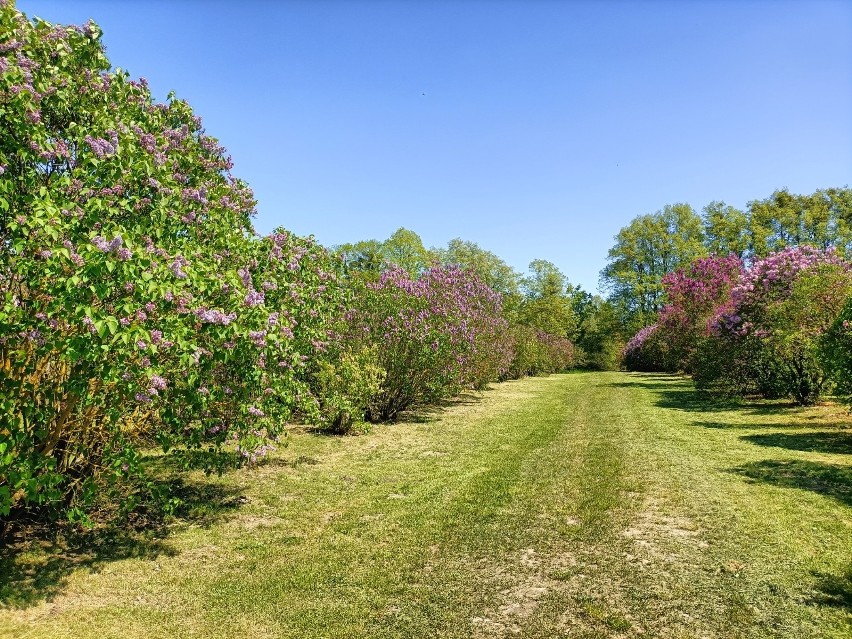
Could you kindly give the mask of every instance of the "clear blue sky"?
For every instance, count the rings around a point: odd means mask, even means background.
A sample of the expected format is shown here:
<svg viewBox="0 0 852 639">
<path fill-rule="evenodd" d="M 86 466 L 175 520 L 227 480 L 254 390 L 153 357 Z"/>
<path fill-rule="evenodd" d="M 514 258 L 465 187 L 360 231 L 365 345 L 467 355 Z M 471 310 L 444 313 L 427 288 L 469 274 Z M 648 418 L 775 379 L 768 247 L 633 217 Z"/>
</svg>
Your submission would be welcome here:
<svg viewBox="0 0 852 639">
<path fill-rule="evenodd" d="M 455 236 L 477 242 L 522 271 L 534 257 L 554 261 L 572 281 L 594 292 L 615 233 L 637 215 L 656 211 L 668 203 L 687 202 L 699 209 L 714 199 L 741 207 L 784 186 L 801 193 L 852 182 L 852 1 L 517 2 L 269 1 L 18 0 L 19 9 L 53 22 L 80 23 L 91 17 L 102 26 L 112 63 L 148 80 L 160 100 L 172 89 L 188 101 L 235 158 L 235 174 L 251 183 L 260 204 L 256 225 L 262 233 L 280 225 L 328 245 L 387 236 L 402 225 L 419 233 L 427 245 L 442 245 Z"/>
</svg>

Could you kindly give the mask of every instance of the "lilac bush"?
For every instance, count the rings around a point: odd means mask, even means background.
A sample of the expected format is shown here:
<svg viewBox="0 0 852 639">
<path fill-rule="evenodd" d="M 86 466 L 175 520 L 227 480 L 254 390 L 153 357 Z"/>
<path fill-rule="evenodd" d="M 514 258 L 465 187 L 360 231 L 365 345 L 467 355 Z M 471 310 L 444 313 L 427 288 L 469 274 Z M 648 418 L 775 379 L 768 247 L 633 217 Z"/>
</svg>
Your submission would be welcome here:
<svg viewBox="0 0 852 639">
<path fill-rule="evenodd" d="M 743 267 L 742 261 L 735 254 L 724 257 L 712 256 L 696 259 L 688 265 L 663 276 L 662 282 L 666 303 L 660 312 L 658 321 L 660 336 L 667 344 L 667 359 L 665 366 L 667 370 L 693 372 L 695 365 L 694 358 L 701 342 L 710 335 L 710 324 L 715 319 L 719 309 L 729 303 L 732 288 L 737 284 Z"/>
<path fill-rule="evenodd" d="M 729 363 L 720 362 L 717 368 L 698 374 L 702 385 L 709 386 L 718 381 L 736 387 L 751 382 L 763 396 L 788 396 L 801 404 L 811 404 L 819 398 L 826 380 L 825 372 L 818 356 L 819 343 L 839 313 L 843 303 L 852 292 L 852 277 L 849 264 L 832 248 L 821 250 L 806 245 L 788 248 L 756 261 L 743 272 L 728 301 L 718 307 L 710 326 L 715 339 L 708 347 L 726 353 L 725 358 Z"/>
<path fill-rule="evenodd" d="M 754 335 L 761 337 L 770 334 L 773 307 L 789 298 L 796 281 L 802 274 L 820 265 L 833 265 L 846 267 L 847 263 L 833 247 L 823 250 L 808 246 L 790 247 L 757 260 L 742 273 L 737 284 L 731 291 L 730 302 L 719 307 L 710 328 L 716 333 L 740 336 Z"/>
<path fill-rule="evenodd" d="M 7 2 L 0 3 L 0 98 L 3 126 L 0 130 L 0 496 L 0 515 L 22 507 L 85 501 L 102 482 L 136 472 L 139 462 L 138 441 L 153 438 L 165 448 L 196 451 L 188 458 L 210 469 L 227 449 L 249 462 L 270 449 L 292 409 L 313 410 L 303 372 L 305 362 L 325 348 L 329 333 L 324 320 L 340 304 L 335 263 L 321 247 L 281 231 L 262 239 L 253 232 L 254 198 L 248 186 L 230 174 L 232 162 L 215 138 L 209 137 L 187 103 L 171 96 L 166 104 L 154 103 L 145 81 L 110 69 L 96 24 L 66 27 L 28 19 Z"/>
<path fill-rule="evenodd" d="M 509 354 L 506 333 L 507 324 L 501 314 L 501 297 L 470 272 L 453 267 L 436 267 L 427 270 L 417 279 L 400 268 L 392 268 L 382 273 L 378 280 L 362 282 L 347 316 L 348 332 L 343 338 L 355 343 L 374 347 L 383 378 L 377 393 L 370 399 L 367 411 L 372 420 L 392 419 L 412 405 L 451 397 L 466 388 L 481 388 L 498 377 L 508 364 Z"/>
<path fill-rule="evenodd" d="M 661 337 L 662 332 L 659 324 L 652 324 L 641 329 L 628 341 L 622 352 L 622 365 L 630 371 L 654 372 L 667 370 L 665 345 Z"/>
</svg>

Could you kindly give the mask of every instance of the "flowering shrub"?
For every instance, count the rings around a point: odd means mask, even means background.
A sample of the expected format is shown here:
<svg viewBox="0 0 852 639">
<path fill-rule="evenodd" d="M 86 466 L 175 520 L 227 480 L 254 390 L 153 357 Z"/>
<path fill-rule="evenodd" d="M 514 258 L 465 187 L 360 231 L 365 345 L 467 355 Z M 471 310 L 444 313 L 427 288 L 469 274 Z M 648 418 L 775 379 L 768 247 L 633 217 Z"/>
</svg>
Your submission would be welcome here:
<svg viewBox="0 0 852 639">
<path fill-rule="evenodd" d="M 312 410 L 302 370 L 306 359 L 325 348 L 328 335 L 322 320 L 339 304 L 334 263 L 321 247 L 281 232 L 259 240 L 250 227 L 255 204 L 250 189 L 230 175 L 231 161 L 185 102 L 172 98 L 165 104 L 155 104 L 144 80 L 133 81 L 123 72 L 110 71 L 97 26 L 64 27 L 28 20 L 8 3 L 0 3 L 0 96 L 3 124 L 0 134 L 0 476 L 0 515 L 28 505 L 65 503 L 69 497 L 90 498 L 99 482 L 135 472 L 139 458 L 135 444 L 144 437 L 157 439 L 166 450 L 175 447 L 198 451 L 191 459 L 211 469 L 224 446 L 249 461 L 268 450 L 291 410 L 302 403 Z"/>
<path fill-rule="evenodd" d="M 508 368 L 502 376 L 503 379 L 516 379 L 526 376 L 543 375 L 565 371 L 578 365 L 580 358 L 579 350 L 571 341 L 566 338 L 553 335 L 536 328 L 524 325 L 517 325 L 510 328 L 510 344 L 511 360 Z"/>
<path fill-rule="evenodd" d="M 507 325 L 501 314 L 501 297 L 470 272 L 453 267 L 437 267 L 426 270 L 417 280 L 401 269 L 392 268 L 384 272 L 377 281 L 361 283 L 347 317 L 349 327 L 344 339 L 352 343 L 375 347 L 379 365 L 385 373 L 379 390 L 371 399 L 367 411 L 372 420 L 393 419 L 402 411 L 414 404 L 438 400 L 452 396 L 466 388 L 481 388 L 496 378 L 508 363 L 508 351 L 504 335 Z"/>
<path fill-rule="evenodd" d="M 668 370 L 667 359 L 667 351 L 659 324 L 654 324 L 640 329 L 627 343 L 622 352 L 622 364 L 628 371 L 654 372 Z"/>
<path fill-rule="evenodd" d="M 819 359 L 824 368 L 834 381 L 837 392 L 849 401 L 852 396 L 852 296 L 850 296 L 842 307 L 841 311 L 833 323 L 821 338 L 819 344 Z"/>
<path fill-rule="evenodd" d="M 736 286 L 732 289 L 729 306 L 719 308 L 710 328 L 718 334 L 727 334 L 741 336 L 753 334 L 759 337 L 767 335 L 771 330 L 772 311 L 775 305 L 788 299 L 795 283 L 802 273 L 823 264 L 842 265 L 846 264 L 833 247 L 823 251 L 810 246 L 798 246 L 787 248 L 756 261 L 743 272 Z"/>
<path fill-rule="evenodd" d="M 825 379 L 824 372 L 817 356 L 817 348 L 822 335 L 828 330 L 852 290 L 852 276 L 849 265 L 833 249 L 821 250 L 806 246 L 788 248 L 758 260 L 743 272 L 737 285 L 732 289 L 729 302 L 720 306 L 711 324 L 712 333 L 725 344 L 729 360 L 737 363 L 722 367 L 712 375 L 701 373 L 702 384 L 710 386 L 715 378 L 730 384 L 725 378 L 732 374 L 740 378 L 737 384 L 742 387 L 744 382 L 752 382 L 764 396 L 790 396 L 801 404 L 812 404 L 820 395 Z"/>
<path fill-rule="evenodd" d="M 677 269 L 663 277 L 662 283 L 667 303 L 660 312 L 658 322 L 660 337 L 665 340 L 668 352 L 667 370 L 691 372 L 694 368 L 693 360 L 699 342 L 710 334 L 710 322 L 714 317 L 714 311 L 727 303 L 732 288 L 738 280 L 742 269 L 742 262 L 735 254 L 725 257 L 712 256 L 695 260 L 685 267 Z"/>
</svg>

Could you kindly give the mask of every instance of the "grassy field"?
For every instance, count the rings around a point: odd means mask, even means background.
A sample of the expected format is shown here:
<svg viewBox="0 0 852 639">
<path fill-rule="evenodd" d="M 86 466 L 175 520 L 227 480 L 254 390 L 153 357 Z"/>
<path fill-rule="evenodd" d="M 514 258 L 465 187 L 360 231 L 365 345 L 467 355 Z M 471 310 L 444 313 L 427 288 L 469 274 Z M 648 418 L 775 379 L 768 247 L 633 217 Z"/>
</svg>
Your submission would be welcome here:
<svg viewBox="0 0 852 639">
<path fill-rule="evenodd" d="M 804 409 L 763 402 L 729 407 L 699 402 L 688 382 L 676 377 L 615 373 L 579 373 L 505 383 L 410 422 L 377 427 L 368 435 L 340 439 L 294 430 L 289 445 L 261 467 L 212 478 L 186 475 L 184 514 L 160 534 L 93 534 L 81 539 L 29 540 L 0 554 L 0 636 L 26 638 L 231 637 L 344 638 L 367 637 L 849 637 L 852 633 L 852 435 L 850 415 L 837 405 Z"/>
</svg>

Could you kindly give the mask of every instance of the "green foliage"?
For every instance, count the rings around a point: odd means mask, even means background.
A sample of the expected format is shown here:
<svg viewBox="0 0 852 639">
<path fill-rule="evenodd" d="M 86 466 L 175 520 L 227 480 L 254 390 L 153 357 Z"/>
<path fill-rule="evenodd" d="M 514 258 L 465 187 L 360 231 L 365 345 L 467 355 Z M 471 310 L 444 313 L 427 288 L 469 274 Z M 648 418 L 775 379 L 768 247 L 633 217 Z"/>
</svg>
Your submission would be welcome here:
<svg viewBox="0 0 852 639">
<path fill-rule="evenodd" d="M 526 297 L 530 299 L 538 299 L 565 295 L 570 286 L 566 277 L 554 264 L 546 260 L 536 259 L 529 264 L 529 275 L 522 279 L 522 285 Z"/>
<path fill-rule="evenodd" d="M 363 272 L 377 277 L 384 271 L 395 266 L 403 269 L 412 277 L 417 277 L 435 263 L 439 257 L 425 248 L 419 235 L 405 228 L 400 228 L 384 241 L 370 240 L 336 246 L 336 251 L 342 255 L 345 264 L 349 270 Z"/>
<path fill-rule="evenodd" d="M 511 361 L 501 378 L 506 379 L 516 379 L 528 376 L 546 375 L 553 373 L 564 372 L 577 366 L 580 362 L 580 353 L 573 343 L 566 338 L 546 333 L 536 328 L 524 325 L 515 325 L 509 330 L 510 340 Z"/>
<path fill-rule="evenodd" d="M 820 266 L 804 273 L 794 282 L 788 298 L 769 309 L 769 322 L 773 329 L 766 341 L 772 357 L 781 370 L 780 376 L 787 394 L 791 395 L 800 405 L 813 404 L 819 397 L 826 379 L 825 371 L 819 356 L 819 348 L 823 338 L 839 315 L 845 301 L 852 297 L 852 277 L 845 266 L 829 264 Z"/>
<path fill-rule="evenodd" d="M 786 247 L 808 245 L 824 250 L 834 246 L 844 253 L 852 246 L 852 188 L 832 188 L 817 191 L 810 195 L 795 195 L 784 189 L 774 192 L 769 198 L 749 202 L 749 211 L 753 254 L 762 257 Z"/>
<path fill-rule="evenodd" d="M 705 245 L 710 255 L 726 256 L 733 254 L 742 259 L 751 253 L 751 233 L 749 225 L 749 215 L 723 202 L 713 201 L 703 209 L 703 218 Z"/>
<path fill-rule="evenodd" d="M 574 308 L 579 321 L 574 342 L 582 352 L 581 365 L 589 370 L 617 370 L 621 362 L 621 356 L 625 343 L 622 333 L 622 325 L 615 307 L 609 302 L 600 297 L 578 290 L 573 295 Z"/>
<path fill-rule="evenodd" d="M 547 333 L 564 337 L 573 336 L 577 328 L 578 321 L 570 299 L 563 295 L 548 295 L 548 296 L 529 299 L 524 299 L 518 313 L 518 319 L 521 324 L 536 328 Z"/>
<path fill-rule="evenodd" d="M 697 340 L 691 371 L 693 380 L 699 390 L 717 396 L 730 398 L 751 395 L 758 395 L 767 399 L 779 399 L 787 396 L 789 387 L 785 381 L 782 364 L 766 346 L 763 341 L 753 336 L 737 340 L 724 339 L 716 335 L 704 335 Z"/>
<path fill-rule="evenodd" d="M 637 217 L 616 235 L 616 244 L 610 250 L 608 256 L 609 263 L 601 273 L 602 284 L 610 293 L 609 299 L 619 308 L 624 326 L 634 330 L 651 322 L 663 305 L 663 289 L 661 280 L 667 273 L 708 253 L 703 243 L 704 238 L 702 220 L 688 204 L 673 204 L 656 213 Z"/>
<path fill-rule="evenodd" d="M 348 349 L 349 344 L 343 340 L 338 340 L 333 352 L 316 361 L 315 368 L 311 376 L 311 389 L 318 403 L 319 413 L 318 425 L 332 433 L 345 434 L 363 427 L 363 421 L 369 409 L 371 402 L 379 393 L 385 378 L 385 372 L 379 363 L 377 344 L 372 347 L 362 346 L 354 351 Z"/>
<path fill-rule="evenodd" d="M 573 338 L 577 330 L 579 321 L 575 306 L 574 289 L 569 283 L 565 275 L 551 262 L 539 259 L 529 263 L 529 276 L 522 278 L 522 287 L 524 295 L 517 312 L 517 322 L 548 334 L 565 338 Z"/>
<path fill-rule="evenodd" d="M 836 386 L 837 392 L 845 398 L 847 402 L 852 401 L 852 296 L 846 301 L 837 317 L 821 339 L 818 345 L 818 353 L 820 362 L 830 376 Z"/>
<path fill-rule="evenodd" d="M 335 251 L 340 254 L 344 263 L 348 270 L 378 276 L 386 266 L 386 257 L 382 243 L 374 239 L 336 246 Z"/>
<path fill-rule="evenodd" d="M 310 396 L 302 378 L 302 364 L 324 346 L 325 320 L 339 304 L 336 267 L 322 247 L 280 231 L 262 240 L 253 234 L 254 199 L 246 185 L 230 175 L 231 162 L 215 139 L 208 136 L 188 104 L 171 96 L 167 104 L 155 104 L 145 82 L 109 68 L 97 26 L 64 27 L 28 20 L 7 3 L 0 6 L 0 116 L 0 366 L 0 514 L 15 508 L 85 506 L 109 483 L 138 472 L 138 443 L 156 441 L 166 450 L 183 451 L 186 461 L 212 471 L 221 467 L 223 450 L 248 462 L 269 450 L 293 409 Z"/>
</svg>

